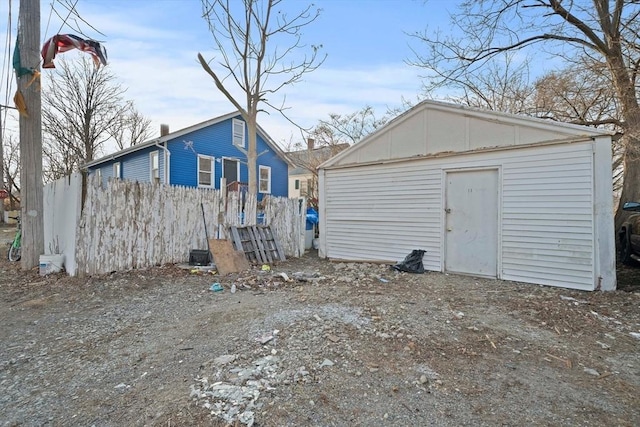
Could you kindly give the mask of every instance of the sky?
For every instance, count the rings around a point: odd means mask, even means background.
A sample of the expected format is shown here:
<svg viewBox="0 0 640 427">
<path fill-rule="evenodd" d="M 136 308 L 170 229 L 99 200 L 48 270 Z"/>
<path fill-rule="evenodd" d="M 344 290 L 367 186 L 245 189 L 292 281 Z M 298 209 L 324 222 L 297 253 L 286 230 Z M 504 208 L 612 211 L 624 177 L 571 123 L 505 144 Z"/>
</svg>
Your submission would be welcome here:
<svg viewBox="0 0 640 427">
<path fill-rule="evenodd" d="M 127 91 L 125 96 L 134 102 L 138 111 L 151 120 L 154 133 L 159 134 L 160 124 L 168 124 L 172 132 L 235 110 L 233 106 L 216 87 L 197 61 L 199 51 L 208 60 L 216 57 L 213 38 L 202 15 L 200 0 L 77 0 L 76 9 L 85 22 L 70 20 L 63 24 L 68 12 L 57 0 L 41 1 L 42 42 L 57 33 L 83 35 L 102 42 L 108 53 L 108 67 Z M 403 98 L 415 101 L 421 90 L 420 70 L 405 63 L 413 56 L 411 47 L 422 47 L 407 34 L 428 28 L 445 27 L 448 21 L 448 9 L 454 8 L 454 2 L 443 0 L 318 0 L 313 4 L 322 11 L 318 19 L 304 28 L 302 41 L 308 45 L 322 45 L 321 53 L 327 55 L 323 65 L 294 86 L 286 87 L 269 100 L 276 104 L 285 103 L 289 118 L 302 127 L 311 127 L 331 113 L 346 114 L 370 105 L 380 117 L 389 109 L 400 106 Z M 258 115 L 258 123 L 274 140 L 282 145 L 303 140 L 299 130 L 275 111 Z M 7 33 L 15 41 L 19 1 L 12 0 L 10 34 L 7 29 L 10 1 L 5 0 L 0 7 L 0 38 L 6 43 Z M 11 104 L 16 82 L 7 93 L 7 58 L 5 53 L 1 88 L 2 104 Z M 289 13 L 297 12 L 310 3 L 303 0 L 286 0 L 285 5 Z M 72 51 L 63 54 L 68 61 L 83 53 Z M 239 97 L 240 93 L 234 88 L 231 93 Z M 46 82 L 48 70 L 42 70 Z"/>
</svg>

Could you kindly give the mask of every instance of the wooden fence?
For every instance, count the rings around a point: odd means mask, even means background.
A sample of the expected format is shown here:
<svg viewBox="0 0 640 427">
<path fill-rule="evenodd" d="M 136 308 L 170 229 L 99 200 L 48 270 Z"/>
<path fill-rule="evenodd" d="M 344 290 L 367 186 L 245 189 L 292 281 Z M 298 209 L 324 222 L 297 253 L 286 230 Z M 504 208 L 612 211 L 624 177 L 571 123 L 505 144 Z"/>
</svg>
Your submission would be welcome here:
<svg viewBox="0 0 640 427">
<path fill-rule="evenodd" d="M 304 238 L 306 214 L 306 207 L 303 200 L 269 197 L 263 202 L 264 208 L 259 216 L 255 197 L 245 197 L 239 192 L 230 192 L 227 196 L 224 191 L 117 180 L 110 180 L 106 186 L 90 177 L 87 187 L 87 192 L 77 232 L 76 259 L 79 275 L 91 275 L 188 261 L 190 249 L 207 249 L 207 238 L 228 238 L 228 226 L 256 225 L 258 216 L 265 225 L 270 225 L 288 257 L 297 257 L 304 253 Z M 205 235 L 205 217 L 207 233 Z"/>
</svg>

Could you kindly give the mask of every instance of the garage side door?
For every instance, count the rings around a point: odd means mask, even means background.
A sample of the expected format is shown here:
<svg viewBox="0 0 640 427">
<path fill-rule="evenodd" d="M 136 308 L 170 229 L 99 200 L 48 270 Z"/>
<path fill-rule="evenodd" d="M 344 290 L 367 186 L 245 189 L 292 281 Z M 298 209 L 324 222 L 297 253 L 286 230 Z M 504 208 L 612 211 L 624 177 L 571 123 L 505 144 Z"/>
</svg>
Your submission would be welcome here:
<svg viewBox="0 0 640 427">
<path fill-rule="evenodd" d="M 446 194 L 445 267 L 446 271 L 492 277 L 497 276 L 499 198 L 498 189 L 498 169 L 446 172 Z"/>
</svg>

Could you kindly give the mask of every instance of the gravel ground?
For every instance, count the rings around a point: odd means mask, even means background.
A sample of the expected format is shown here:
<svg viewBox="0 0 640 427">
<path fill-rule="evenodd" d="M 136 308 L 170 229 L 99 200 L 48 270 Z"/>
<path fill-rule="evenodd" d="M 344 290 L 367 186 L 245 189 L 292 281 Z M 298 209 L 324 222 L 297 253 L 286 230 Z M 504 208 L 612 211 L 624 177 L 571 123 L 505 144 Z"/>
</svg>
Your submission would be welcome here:
<svg viewBox="0 0 640 427">
<path fill-rule="evenodd" d="M 415 275 L 394 272 L 384 265 L 331 263 L 311 255 L 281 263 L 266 272 L 259 270 L 225 276 L 197 273 L 171 266 L 82 279 L 57 274 L 41 278 L 36 271 L 21 272 L 16 265 L 0 260 L 0 425 L 66 426 L 221 425 L 287 426 L 528 425 L 640 425 L 640 284 L 636 270 L 625 268 L 620 292 L 591 293 L 437 273 Z M 209 290 L 214 281 L 223 285 L 222 293 Z"/>
</svg>

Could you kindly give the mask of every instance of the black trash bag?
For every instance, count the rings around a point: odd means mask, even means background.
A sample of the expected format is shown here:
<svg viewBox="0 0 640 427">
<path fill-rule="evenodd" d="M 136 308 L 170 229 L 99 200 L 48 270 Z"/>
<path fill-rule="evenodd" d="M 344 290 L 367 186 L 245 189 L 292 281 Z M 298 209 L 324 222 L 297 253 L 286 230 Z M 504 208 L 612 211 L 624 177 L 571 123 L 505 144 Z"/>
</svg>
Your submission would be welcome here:
<svg viewBox="0 0 640 427">
<path fill-rule="evenodd" d="M 423 257 L 426 252 L 425 250 L 413 250 L 409 255 L 407 255 L 403 261 L 397 264 L 391 266 L 391 268 L 400 271 L 411 273 L 424 273 Z"/>
</svg>

